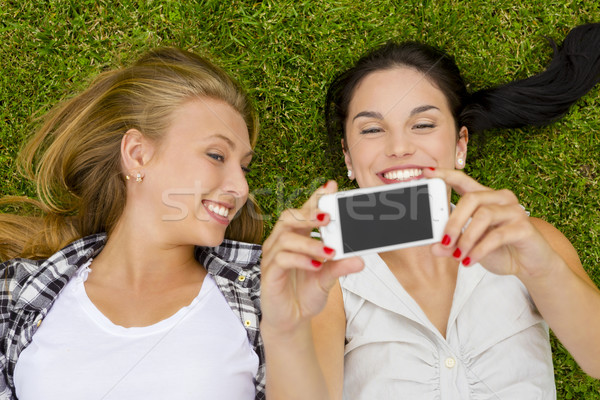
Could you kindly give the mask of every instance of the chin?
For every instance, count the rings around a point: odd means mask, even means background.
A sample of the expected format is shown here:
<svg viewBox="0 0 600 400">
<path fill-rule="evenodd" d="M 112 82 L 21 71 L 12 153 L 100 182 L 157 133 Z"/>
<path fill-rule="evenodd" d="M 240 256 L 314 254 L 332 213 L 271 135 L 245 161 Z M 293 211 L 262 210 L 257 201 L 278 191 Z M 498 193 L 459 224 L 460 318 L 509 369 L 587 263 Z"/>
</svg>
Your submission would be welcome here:
<svg viewBox="0 0 600 400">
<path fill-rule="evenodd" d="M 224 238 L 224 233 L 220 235 L 216 235 L 204 236 L 198 239 L 198 240 L 196 244 L 199 246 L 206 247 L 214 247 L 218 246 L 223 242 Z"/>
</svg>

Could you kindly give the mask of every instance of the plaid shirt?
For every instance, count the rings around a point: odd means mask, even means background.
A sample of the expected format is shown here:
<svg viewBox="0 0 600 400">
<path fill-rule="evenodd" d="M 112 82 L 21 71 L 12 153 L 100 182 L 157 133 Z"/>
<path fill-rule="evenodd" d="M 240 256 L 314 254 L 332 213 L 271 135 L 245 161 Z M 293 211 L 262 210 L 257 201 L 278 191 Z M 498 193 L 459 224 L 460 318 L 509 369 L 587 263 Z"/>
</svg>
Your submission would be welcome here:
<svg viewBox="0 0 600 400">
<path fill-rule="evenodd" d="M 18 358 L 22 350 L 30 344 L 35 331 L 47 314 L 57 296 L 78 269 L 90 259 L 100 253 L 106 242 L 106 234 L 95 234 L 72 243 L 46 260 L 13 259 L 0 265 L 0 271 L 3 281 L 0 291 L 0 364 L 0 399 L 15 399 L 13 375 Z M 259 358 L 259 368 L 255 378 L 256 400 L 265 400 L 265 364 L 263 343 L 258 331 L 260 318 L 260 272 L 259 259 L 261 251 L 260 245 L 225 240 L 220 246 L 213 248 L 197 247 L 195 253 L 197 259 L 213 277 L 232 310 L 238 315 L 247 332 L 248 338 Z"/>
</svg>

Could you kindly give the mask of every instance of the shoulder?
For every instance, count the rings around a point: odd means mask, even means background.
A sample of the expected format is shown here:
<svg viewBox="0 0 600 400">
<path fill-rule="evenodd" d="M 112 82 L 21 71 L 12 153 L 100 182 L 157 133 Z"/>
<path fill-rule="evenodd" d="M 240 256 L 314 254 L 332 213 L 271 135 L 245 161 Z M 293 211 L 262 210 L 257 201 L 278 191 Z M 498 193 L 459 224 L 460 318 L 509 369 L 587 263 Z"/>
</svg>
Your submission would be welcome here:
<svg viewBox="0 0 600 400">
<path fill-rule="evenodd" d="M 1 285 L 0 294 L 4 313 L 4 307 L 28 305 L 34 309 L 41 309 L 47 306 L 57 295 L 79 266 L 98 253 L 102 248 L 105 242 L 105 234 L 87 236 L 72 243 L 55 253 L 47 259 L 37 260 L 18 258 L 10 260 L 0 265 L 0 275 L 3 280 Z"/>
<path fill-rule="evenodd" d="M 13 259 L 0 264 L 0 275 L 2 278 L 2 283 L 0 286 L 0 304 L 2 304 L 3 312 L 6 305 L 12 304 L 20 295 L 21 290 L 34 275 L 40 271 L 40 266 L 44 261 L 40 261 L 18 258 L 17 259 Z"/>
<path fill-rule="evenodd" d="M 257 244 L 236 241 L 225 239 L 219 246 L 213 247 L 197 247 L 195 255 L 197 259 L 207 270 L 212 276 L 219 276 L 231 280 L 239 280 L 243 281 L 247 278 L 255 277 L 260 279 L 260 259 L 262 252 L 262 247 Z"/>
</svg>

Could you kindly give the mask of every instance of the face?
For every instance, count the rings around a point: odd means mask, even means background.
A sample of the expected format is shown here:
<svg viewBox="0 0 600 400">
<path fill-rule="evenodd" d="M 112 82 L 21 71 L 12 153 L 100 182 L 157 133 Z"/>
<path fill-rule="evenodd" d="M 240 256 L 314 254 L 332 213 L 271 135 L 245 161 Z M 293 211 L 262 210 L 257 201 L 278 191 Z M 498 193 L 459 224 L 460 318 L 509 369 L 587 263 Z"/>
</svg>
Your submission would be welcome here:
<svg viewBox="0 0 600 400">
<path fill-rule="evenodd" d="M 203 98 L 187 102 L 174 113 L 170 127 L 151 159 L 143 168 L 144 180 L 140 187 L 147 191 L 146 195 L 153 207 L 151 211 L 158 222 L 158 232 L 170 242 L 210 246 L 216 246 L 222 242 L 226 228 L 247 199 L 249 190 L 245 175 L 253 153 L 249 139 L 248 129 L 241 115 L 229 105 L 221 101 Z"/>
<path fill-rule="evenodd" d="M 428 167 L 443 168 L 462 168 L 466 157 L 467 135 L 466 127 L 460 130 L 458 142 L 455 122 L 443 93 L 428 81 L 422 73 L 410 68 L 398 68 L 374 72 L 364 78 L 356 88 L 348 108 L 348 118 L 345 123 L 346 139 L 345 162 L 360 187 L 368 187 L 422 178 L 422 169 Z"/>
</svg>

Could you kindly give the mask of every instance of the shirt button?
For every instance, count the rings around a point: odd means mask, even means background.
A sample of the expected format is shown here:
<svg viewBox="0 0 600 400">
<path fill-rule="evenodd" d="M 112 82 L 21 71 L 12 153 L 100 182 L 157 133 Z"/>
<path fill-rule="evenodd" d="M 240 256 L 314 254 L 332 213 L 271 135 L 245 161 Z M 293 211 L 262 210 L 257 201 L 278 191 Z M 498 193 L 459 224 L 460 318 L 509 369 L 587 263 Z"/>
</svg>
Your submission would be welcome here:
<svg viewBox="0 0 600 400">
<path fill-rule="evenodd" d="M 455 359 L 451 357 L 448 357 L 445 361 L 445 366 L 450 369 L 454 367 L 456 363 Z"/>
<path fill-rule="evenodd" d="M 248 327 L 251 326 L 251 321 L 249 320 L 245 320 L 244 324 Z"/>
<path fill-rule="evenodd" d="M 239 275 L 238 277 L 238 281 L 243 282 L 245 281 L 246 277 L 243 275 Z"/>
<path fill-rule="evenodd" d="M 41 324 L 42 322 L 41 318 L 40 320 L 38 320 L 36 325 L 37 325 L 38 328 Z"/>
</svg>

